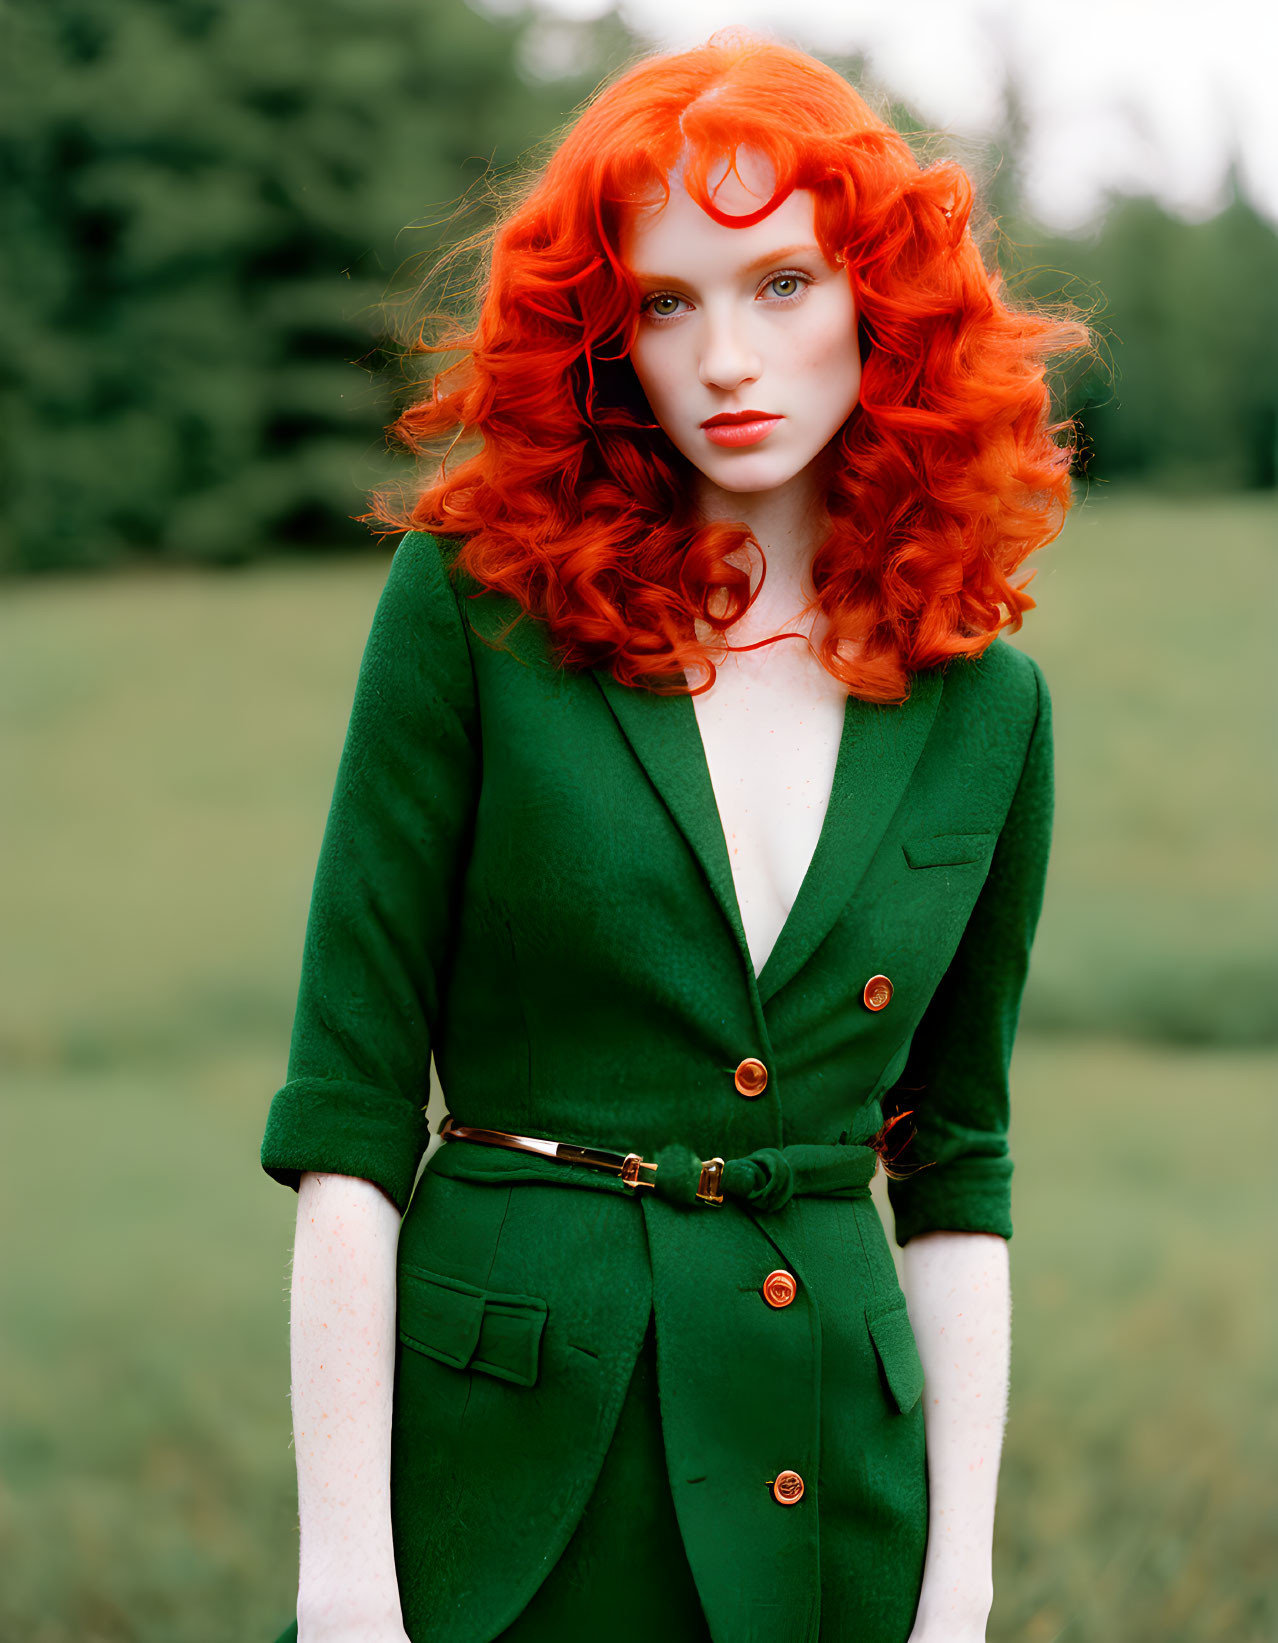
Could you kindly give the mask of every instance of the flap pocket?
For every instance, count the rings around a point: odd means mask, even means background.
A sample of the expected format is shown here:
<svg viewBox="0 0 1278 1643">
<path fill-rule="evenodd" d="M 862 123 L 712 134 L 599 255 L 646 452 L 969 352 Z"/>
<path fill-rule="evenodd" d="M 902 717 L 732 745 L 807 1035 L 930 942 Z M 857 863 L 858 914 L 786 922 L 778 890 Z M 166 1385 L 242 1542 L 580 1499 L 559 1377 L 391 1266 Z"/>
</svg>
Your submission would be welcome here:
<svg viewBox="0 0 1278 1643">
<path fill-rule="evenodd" d="M 907 1307 L 903 1298 L 890 1297 L 866 1307 L 867 1325 L 888 1386 L 900 1411 L 907 1414 L 918 1401 L 923 1389 L 924 1375 Z"/>
<path fill-rule="evenodd" d="M 973 863 L 983 861 L 989 854 L 997 835 L 993 832 L 957 833 L 910 839 L 903 842 L 903 850 L 910 868 L 922 868 Z"/>
<path fill-rule="evenodd" d="M 548 1310 L 547 1302 L 540 1297 L 491 1291 L 416 1266 L 404 1265 L 399 1270 L 398 1337 L 407 1345 L 456 1369 L 473 1368 L 526 1387 L 536 1384 L 541 1340 Z"/>
</svg>

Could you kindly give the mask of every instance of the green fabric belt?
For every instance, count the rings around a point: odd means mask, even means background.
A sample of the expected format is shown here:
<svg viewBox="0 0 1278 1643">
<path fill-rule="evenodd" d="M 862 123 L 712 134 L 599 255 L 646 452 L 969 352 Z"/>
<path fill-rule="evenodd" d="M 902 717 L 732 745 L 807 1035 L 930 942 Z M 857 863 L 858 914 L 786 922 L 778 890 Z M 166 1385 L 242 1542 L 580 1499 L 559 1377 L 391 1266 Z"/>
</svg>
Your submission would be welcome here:
<svg viewBox="0 0 1278 1643">
<path fill-rule="evenodd" d="M 426 1168 L 450 1177 L 483 1182 L 539 1181 L 642 1196 L 653 1196 L 713 1212 L 724 1207 L 697 1197 L 703 1159 L 678 1142 L 658 1150 L 650 1186 L 631 1187 L 607 1171 L 458 1138 L 440 1145 L 429 1158 Z M 879 1162 L 878 1153 L 870 1146 L 844 1143 L 801 1143 L 760 1149 L 742 1157 L 725 1160 L 720 1187 L 723 1196 L 760 1213 L 775 1213 L 796 1196 L 865 1198 Z"/>
</svg>

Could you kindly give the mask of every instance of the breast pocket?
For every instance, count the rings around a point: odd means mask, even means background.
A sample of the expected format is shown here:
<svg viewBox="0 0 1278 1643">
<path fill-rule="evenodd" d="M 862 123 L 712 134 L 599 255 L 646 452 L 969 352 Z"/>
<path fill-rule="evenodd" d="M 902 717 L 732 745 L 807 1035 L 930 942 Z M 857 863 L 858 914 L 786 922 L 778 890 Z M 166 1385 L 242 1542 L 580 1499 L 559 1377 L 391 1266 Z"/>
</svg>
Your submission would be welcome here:
<svg viewBox="0 0 1278 1643">
<path fill-rule="evenodd" d="M 476 1370 L 521 1386 L 534 1386 L 538 1378 L 542 1336 L 548 1312 L 548 1301 L 536 1296 L 486 1289 L 419 1266 L 402 1265 L 399 1272 L 398 1335 L 403 1345 L 454 1368 Z"/>
<path fill-rule="evenodd" d="M 991 853 L 997 836 L 994 831 L 943 834 L 905 840 L 901 846 L 910 869 L 923 869 L 985 862 Z"/>
</svg>

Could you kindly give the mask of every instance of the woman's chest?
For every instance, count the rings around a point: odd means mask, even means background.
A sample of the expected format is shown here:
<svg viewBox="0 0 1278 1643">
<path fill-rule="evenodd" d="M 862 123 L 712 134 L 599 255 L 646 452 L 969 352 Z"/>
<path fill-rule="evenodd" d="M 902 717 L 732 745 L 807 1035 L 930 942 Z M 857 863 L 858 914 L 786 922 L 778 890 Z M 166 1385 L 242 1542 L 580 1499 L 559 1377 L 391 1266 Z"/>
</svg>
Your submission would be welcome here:
<svg viewBox="0 0 1278 1643">
<path fill-rule="evenodd" d="M 449 789 L 428 759 L 401 759 L 387 822 L 417 849 L 448 804 L 466 808 L 467 861 L 459 883 L 440 876 L 441 1072 L 489 1098 L 495 1088 L 513 1091 L 496 1127 L 537 1134 L 521 1104 L 570 1089 L 592 1103 L 607 1089 L 653 1103 L 655 1133 L 668 1134 L 668 1102 L 714 1116 L 706 1156 L 722 1149 L 724 1123 L 758 1124 L 733 1080 L 740 1061 L 753 1055 L 774 1069 L 798 1134 L 824 1135 L 832 1093 L 878 1077 L 944 973 L 976 898 L 1024 756 L 1021 748 L 991 759 L 990 735 L 1007 716 L 965 699 L 958 677 L 945 715 L 941 675 L 919 675 L 907 704 L 887 707 L 843 695 L 815 669 L 722 670 L 722 682 L 699 698 L 623 686 L 606 670 L 561 669 L 542 651 L 539 630 L 514 635 L 520 649 L 485 643 L 475 642 L 477 782 Z M 890 1008 L 867 1007 L 862 988 L 876 974 L 892 979 Z M 808 647 L 789 640 L 771 647 L 770 662 Z"/>
<path fill-rule="evenodd" d="M 827 811 L 845 721 L 847 693 L 800 640 L 786 640 L 758 651 L 733 653 L 723 661 L 711 690 L 692 699 L 726 845 L 740 914 L 756 974 L 761 971 L 792 908 L 815 851 Z"/>
<path fill-rule="evenodd" d="M 741 984 L 743 960 L 760 979 L 765 1003 L 820 954 L 822 986 L 791 997 L 822 1011 L 874 973 L 891 974 L 902 1009 L 883 1013 L 895 1032 L 911 992 L 933 986 L 949 934 L 959 935 L 989 859 L 987 850 L 944 853 L 944 841 L 992 845 L 1024 751 L 991 743 L 1008 716 L 968 700 L 959 676 L 944 714 L 940 674 L 919 675 L 907 704 L 886 706 L 847 696 L 799 638 L 728 657 L 712 689 L 698 696 L 626 687 L 606 669 L 574 670 L 557 666 L 538 629 L 515 630 L 508 646 L 497 643 L 510 621 L 504 605 L 475 630 L 477 784 L 463 792 L 440 791 L 427 761 L 405 762 L 395 823 L 410 838 L 444 802 L 471 805 L 466 871 L 450 894 L 449 930 L 458 932 L 450 981 L 470 977 L 487 1010 L 518 1001 L 529 1020 L 556 1032 L 569 1004 L 573 1032 L 592 1031 L 601 1055 L 629 1054 L 641 999 L 716 1029 L 756 996 Z M 738 657 L 765 659 L 767 668 L 740 667 Z"/>
</svg>

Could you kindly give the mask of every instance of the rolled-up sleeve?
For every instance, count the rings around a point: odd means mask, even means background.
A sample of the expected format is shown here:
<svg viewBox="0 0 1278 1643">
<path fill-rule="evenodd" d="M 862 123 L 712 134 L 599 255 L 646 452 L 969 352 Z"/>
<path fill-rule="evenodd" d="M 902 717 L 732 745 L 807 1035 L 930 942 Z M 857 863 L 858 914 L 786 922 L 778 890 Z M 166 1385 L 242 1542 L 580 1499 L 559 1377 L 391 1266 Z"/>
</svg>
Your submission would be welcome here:
<svg viewBox="0 0 1278 1643">
<path fill-rule="evenodd" d="M 372 1179 L 404 1212 L 425 1146 L 432 1033 L 473 823 L 478 775 L 478 733 L 469 647 L 439 545 L 431 536 L 410 532 L 395 551 L 366 645 L 314 880 L 286 1080 L 270 1104 L 260 1164 L 272 1178 L 296 1188 L 305 1170 Z"/>
<path fill-rule="evenodd" d="M 1008 1134 L 1010 1062 L 1033 942 L 1042 906 L 1051 840 L 1054 800 L 1051 699 L 1039 668 L 1031 661 L 1037 688 L 1037 709 L 1021 776 L 993 855 L 990 871 L 955 954 L 914 1035 L 904 1073 L 884 1104 L 887 1111 L 912 1110 L 915 1135 L 898 1159 L 904 1178 L 887 1180 L 899 1244 L 931 1231 L 947 1230 L 1012 1235 Z"/>
</svg>

